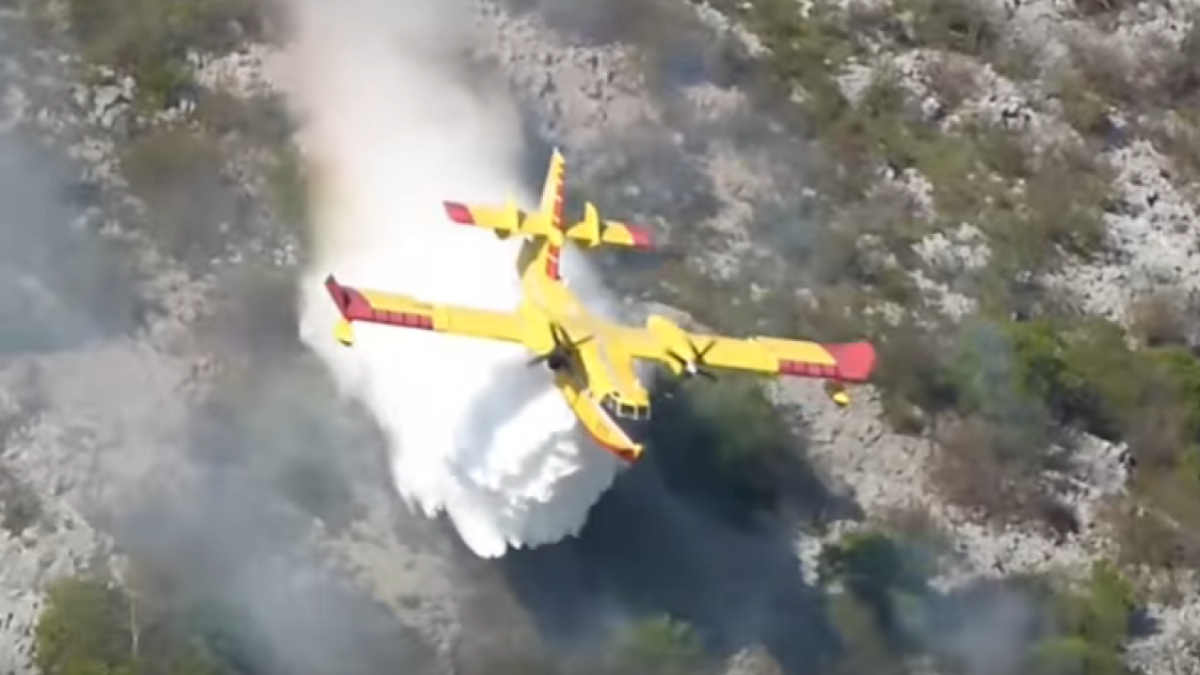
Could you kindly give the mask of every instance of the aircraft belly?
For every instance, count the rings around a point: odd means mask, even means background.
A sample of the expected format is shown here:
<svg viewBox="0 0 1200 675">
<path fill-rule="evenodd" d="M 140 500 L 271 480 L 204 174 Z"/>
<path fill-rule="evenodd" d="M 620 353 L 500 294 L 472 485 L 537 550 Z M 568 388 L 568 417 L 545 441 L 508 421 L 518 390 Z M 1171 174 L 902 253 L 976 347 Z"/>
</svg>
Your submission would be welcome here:
<svg viewBox="0 0 1200 675">
<path fill-rule="evenodd" d="M 555 380 L 555 384 L 580 423 L 592 438 L 606 449 L 619 455 L 627 453 L 638 447 L 608 416 L 587 391 L 582 389 L 568 375 L 558 375 Z"/>
</svg>

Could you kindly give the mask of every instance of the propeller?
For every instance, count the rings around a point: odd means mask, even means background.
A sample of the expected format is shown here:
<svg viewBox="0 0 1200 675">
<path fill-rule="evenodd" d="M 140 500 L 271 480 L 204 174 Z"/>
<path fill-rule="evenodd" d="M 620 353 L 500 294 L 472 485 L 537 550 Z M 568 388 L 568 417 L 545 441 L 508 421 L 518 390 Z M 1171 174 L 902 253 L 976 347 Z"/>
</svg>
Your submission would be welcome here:
<svg viewBox="0 0 1200 675">
<path fill-rule="evenodd" d="M 691 349 L 693 356 L 690 360 L 685 358 L 672 350 L 668 350 L 667 354 L 678 362 L 684 378 L 689 378 L 699 375 L 711 381 L 717 381 L 717 376 L 709 370 L 703 367 L 704 357 L 717 344 L 714 339 L 701 349 L 697 349 L 694 342 L 688 339 L 688 345 Z"/>
<path fill-rule="evenodd" d="M 531 359 L 527 363 L 529 368 L 546 362 L 554 371 L 568 362 L 568 356 L 580 346 L 593 339 L 591 335 L 572 342 L 569 335 L 558 323 L 550 323 L 550 330 L 554 345 L 550 350 Z"/>
</svg>

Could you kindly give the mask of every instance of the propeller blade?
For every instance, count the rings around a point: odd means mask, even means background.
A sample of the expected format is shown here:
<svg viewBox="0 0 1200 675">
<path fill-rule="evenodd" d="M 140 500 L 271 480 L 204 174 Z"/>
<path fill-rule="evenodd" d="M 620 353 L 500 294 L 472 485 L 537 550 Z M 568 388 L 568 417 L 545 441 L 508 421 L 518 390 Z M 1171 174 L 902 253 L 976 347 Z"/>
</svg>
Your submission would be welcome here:
<svg viewBox="0 0 1200 675">
<path fill-rule="evenodd" d="M 702 361 L 708 352 L 715 346 L 717 340 L 711 340 L 703 349 L 697 350 L 694 345 L 692 345 L 696 358 L 698 362 Z"/>
<path fill-rule="evenodd" d="M 714 382 L 718 380 L 718 377 L 712 372 L 708 370 L 704 369 L 700 369 L 696 372 L 700 375 Z"/>
</svg>

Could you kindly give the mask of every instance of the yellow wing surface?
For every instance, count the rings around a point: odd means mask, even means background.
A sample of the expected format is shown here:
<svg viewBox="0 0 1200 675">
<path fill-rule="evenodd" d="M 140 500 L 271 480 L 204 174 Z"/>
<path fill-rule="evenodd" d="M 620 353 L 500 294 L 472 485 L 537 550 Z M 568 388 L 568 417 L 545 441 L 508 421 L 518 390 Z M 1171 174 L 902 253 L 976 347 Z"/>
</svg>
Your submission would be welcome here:
<svg viewBox="0 0 1200 675">
<path fill-rule="evenodd" d="M 335 327 L 335 336 L 342 344 L 349 345 L 353 342 L 352 322 L 360 321 L 518 343 L 523 342 L 523 323 L 517 314 L 498 312 L 422 302 L 410 297 L 359 289 L 339 284 L 331 274 L 324 283 L 342 316 Z"/>
<path fill-rule="evenodd" d="M 619 327 L 612 335 L 632 357 L 660 361 L 677 373 L 687 369 L 704 367 L 751 372 L 761 374 L 816 378 L 853 383 L 866 382 L 875 366 L 876 356 L 874 346 L 867 342 L 829 344 L 764 337 L 735 338 L 731 337 L 690 333 L 661 316 L 650 316 L 645 329 Z"/>
<path fill-rule="evenodd" d="M 443 202 L 448 218 L 457 223 L 490 229 L 502 238 L 514 235 L 544 237 L 557 245 L 564 237 L 589 248 L 604 245 L 650 249 L 653 245 L 649 231 L 645 228 L 601 218 L 595 206 L 589 202 L 585 203 L 583 219 L 567 227 L 562 221 L 565 198 L 566 163 L 563 156 L 556 148 L 552 154 L 543 187 L 538 212 L 530 214 L 523 211 L 511 198 L 504 206 L 467 204 L 459 202 Z"/>
</svg>

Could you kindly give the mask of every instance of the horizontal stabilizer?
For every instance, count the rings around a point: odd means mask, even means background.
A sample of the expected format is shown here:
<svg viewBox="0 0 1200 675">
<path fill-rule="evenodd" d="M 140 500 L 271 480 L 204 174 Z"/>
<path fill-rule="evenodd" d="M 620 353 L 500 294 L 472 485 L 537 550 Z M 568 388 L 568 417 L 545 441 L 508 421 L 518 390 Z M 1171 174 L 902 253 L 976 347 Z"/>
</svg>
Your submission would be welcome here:
<svg viewBox="0 0 1200 675">
<path fill-rule="evenodd" d="M 604 220 L 600 218 L 596 208 L 591 202 L 586 202 L 583 219 L 571 226 L 566 233 L 567 238 L 590 248 L 604 245 L 648 249 L 653 247 L 652 238 L 646 228 L 611 220 Z"/>
<path fill-rule="evenodd" d="M 526 229 L 532 222 L 516 203 L 511 200 L 502 207 L 469 205 L 456 202 L 443 202 L 447 216 L 454 222 L 463 225 L 470 225 L 492 230 L 500 234 L 508 235 L 519 234 L 539 234 L 535 232 L 530 232 Z"/>
</svg>

